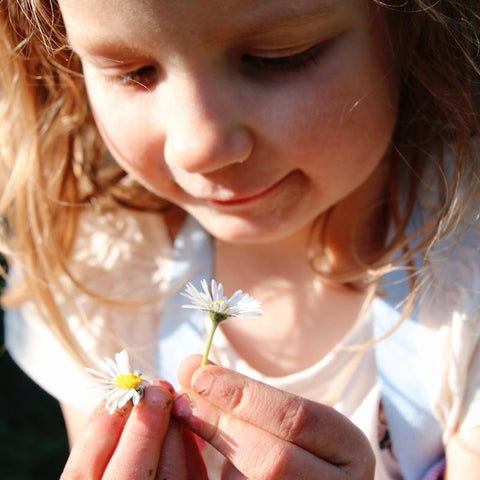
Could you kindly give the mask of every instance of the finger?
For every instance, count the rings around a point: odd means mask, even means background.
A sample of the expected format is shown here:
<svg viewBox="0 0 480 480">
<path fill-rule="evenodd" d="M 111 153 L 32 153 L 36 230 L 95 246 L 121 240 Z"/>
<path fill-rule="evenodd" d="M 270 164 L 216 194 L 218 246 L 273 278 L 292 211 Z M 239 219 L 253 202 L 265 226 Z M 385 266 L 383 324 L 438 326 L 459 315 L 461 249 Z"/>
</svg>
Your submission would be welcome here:
<svg viewBox="0 0 480 480">
<path fill-rule="evenodd" d="M 186 389 L 190 388 L 191 379 L 194 373 L 201 365 L 202 359 L 202 355 L 196 354 L 187 357 L 182 361 L 179 367 L 177 375 L 181 386 Z M 213 363 L 209 361 L 209 364 L 213 364 Z"/>
<path fill-rule="evenodd" d="M 188 473 L 184 447 L 183 442 L 183 437 L 182 428 L 176 420 L 171 418 L 165 438 L 162 447 L 158 469 L 157 468 L 156 480 L 186 480 L 188 477 Z"/>
<path fill-rule="evenodd" d="M 293 443 L 310 452 L 337 465 L 348 465 L 356 460 L 360 461 L 364 455 L 371 450 L 365 435 L 345 417 L 332 408 L 277 389 L 232 371 L 216 366 L 208 366 L 195 370 L 191 381 L 193 390 L 221 409 L 280 438 Z"/>
<path fill-rule="evenodd" d="M 208 474 L 204 460 L 201 451 L 199 437 L 197 437 L 190 431 L 182 427 L 184 446 L 187 469 L 189 474 L 188 479 L 191 480 L 208 480 Z M 202 441 L 204 443 L 203 438 Z"/>
<path fill-rule="evenodd" d="M 188 431 L 173 418 L 171 418 L 166 436 L 163 443 L 159 464 L 157 471 L 156 480 L 208 480 L 207 470 L 197 442 L 194 437 L 194 434 Z"/>
<path fill-rule="evenodd" d="M 116 448 L 106 469 L 103 479 L 108 480 L 130 479 L 129 480 L 154 478 L 158 465 L 163 440 L 168 428 L 173 397 L 171 392 L 159 385 L 152 384 L 146 387 L 144 395 L 138 405 L 133 409 L 126 423 Z"/>
<path fill-rule="evenodd" d="M 90 416 L 83 430 L 75 442 L 60 480 L 78 479 L 100 479 L 114 451 L 131 411 L 132 407 L 130 403 L 120 409 L 117 409 L 113 414 L 109 414 L 105 407 L 105 402 L 102 402 L 94 411 Z"/>
<path fill-rule="evenodd" d="M 284 480 L 295 478 L 310 480 L 321 478 L 334 480 L 344 478 L 343 472 L 324 460 L 316 457 L 307 451 L 264 430 L 254 425 L 225 412 L 192 391 L 188 391 L 181 394 L 176 398 L 171 412 L 183 422 L 190 430 L 199 435 L 221 452 L 246 477 L 253 480 L 265 480 L 269 479 Z"/>
</svg>

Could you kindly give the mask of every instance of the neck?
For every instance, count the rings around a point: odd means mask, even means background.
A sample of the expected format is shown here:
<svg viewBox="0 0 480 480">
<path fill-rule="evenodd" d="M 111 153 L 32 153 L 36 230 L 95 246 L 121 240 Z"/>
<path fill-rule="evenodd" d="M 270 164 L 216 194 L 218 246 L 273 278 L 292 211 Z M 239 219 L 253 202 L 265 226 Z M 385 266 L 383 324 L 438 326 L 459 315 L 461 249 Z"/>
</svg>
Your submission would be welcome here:
<svg viewBox="0 0 480 480">
<path fill-rule="evenodd" d="M 263 314 L 258 320 L 226 321 L 222 326 L 222 330 L 238 354 L 259 371 L 269 376 L 281 376 L 299 371 L 318 362 L 337 344 L 354 323 L 363 303 L 364 296 L 340 285 L 323 280 L 311 267 L 307 259 L 308 228 L 293 238 L 272 244 L 236 246 L 217 241 L 216 247 L 215 276 L 221 280 L 228 294 L 232 294 L 234 290 L 241 288 L 262 302 Z"/>
<path fill-rule="evenodd" d="M 258 294 L 259 289 L 266 294 L 265 290 L 276 289 L 279 285 L 304 283 L 307 277 L 310 281 L 313 277 L 313 272 L 308 262 L 307 253 L 310 227 L 306 227 L 294 235 L 282 240 L 265 244 L 249 244 L 241 245 L 227 243 L 217 240 L 215 250 L 216 254 L 215 263 L 215 271 L 221 274 L 222 283 L 226 276 L 231 278 L 230 284 L 235 288 L 250 289 L 253 294 Z M 224 268 L 227 264 L 229 268 Z"/>
</svg>

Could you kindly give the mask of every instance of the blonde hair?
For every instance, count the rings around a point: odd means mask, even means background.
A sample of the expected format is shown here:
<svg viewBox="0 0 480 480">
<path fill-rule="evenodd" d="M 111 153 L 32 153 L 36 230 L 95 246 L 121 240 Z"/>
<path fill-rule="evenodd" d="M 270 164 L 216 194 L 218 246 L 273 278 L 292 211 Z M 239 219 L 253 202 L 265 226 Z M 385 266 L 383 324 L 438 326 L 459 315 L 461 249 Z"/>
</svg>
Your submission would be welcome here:
<svg viewBox="0 0 480 480">
<path fill-rule="evenodd" d="M 41 315 L 67 347 L 76 351 L 75 340 L 67 330 L 53 292 L 65 292 L 59 273 L 68 273 L 67 259 L 73 244 L 79 213 L 82 209 L 91 208 L 94 202 L 109 199 L 134 208 L 144 203 L 144 197 L 148 195 L 150 208 L 164 209 L 166 202 L 147 193 L 139 187 L 123 188 L 124 172 L 109 160 L 89 108 L 82 78 L 80 62 L 66 46 L 65 34 L 59 9 L 54 2 L 31 1 L 0 1 L 0 64 L 0 119 L 2 126 L 0 133 L 0 181 L 1 188 L 0 207 L 3 229 L 1 237 L 1 246 L 4 253 L 22 265 L 23 282 L 4 296 L 4 303 L 8 306 L 16 305 L 28 297 L 34 301 Z"/>
<path fill-rule="evenodd" d="M 400 101 L 396 128 L 392 140 L 392 155 L 389 200 L 389 211 L 395 233 L 373 261 L 363 267 L 375 278 L 392 268 L 392 259 L 400 252 L 404 253 L 396 259 L 400 263 L 411 263 L 415 256 L 424 254 L 442 238 L 461 233 L 459 226 L 477 220 L 480 206 L 480 159 L 479 155 L 480 119 L 480 4 L 475 0 L 451 1 L 425 1 L 421 0 L 389 1 L 372 0 L 386 11 L 391 45 L 400 66 Z M 435 215 L 412 237 L 405 234 L 422 190 L 429 190 L 430 202 L 436 194 Z M 359 272 L 348 272 L 338 278 L 354 280 Z M 320 226 L 320 236 L 325 234 L 327 222 Z"/>
<path fill-rule="evenodd" d="M 2 242 L 4 252 L 22 263 L 26 289 L 60 337 L 68 338 L 52 291 L 62 288 L 58 280 L 60 273 L 68 273 L 68 254 L 73 244 L 80 208 L 91 208 L 92 203 L 107 199 L 129 208 L 164 210 L 169 205 L 137 185 L 125 184 L 125 173 L 109 160 L 88 106 L 79 60 L 68 47 L 61 15 L 56 0 L 2 0 L 0 4 L 0 121 L 2 126 L 0 135 L 1 187 L 0 214 L 5 221 Z M 426 251 L 439 239 L 456 231 L 461 219 L 478 213 L 479 197 L 479 164 L 475 140 L 479 135 L 479 10 L 478 0 L 430 2 L 419 0 L 403 0 L 397 3 L 374 2 L 386 11 L 392 45 L 401 66 L 401 98 L 398 121 L 393 140 L 393 157 L 390 186 L 389 211 L 395 227 L 395 236 L 363 270 L 377 276 L 392 267 L 393 255 L 400 251 L 405 262 L 410 262 L 415 254 Z M 414 249 L 406 232 L 427 165 L 436 165 L 439 207 L 435 216 L 422 232 L 417 232 L 418 240 Z M 401 202 L 399 191 L 405 187 L 408 193 Z M 449 146 L 455 150 L 452 156 L 444 155 Z M 344 278 L 351 281 L 358 272 Z"/>
</svg>

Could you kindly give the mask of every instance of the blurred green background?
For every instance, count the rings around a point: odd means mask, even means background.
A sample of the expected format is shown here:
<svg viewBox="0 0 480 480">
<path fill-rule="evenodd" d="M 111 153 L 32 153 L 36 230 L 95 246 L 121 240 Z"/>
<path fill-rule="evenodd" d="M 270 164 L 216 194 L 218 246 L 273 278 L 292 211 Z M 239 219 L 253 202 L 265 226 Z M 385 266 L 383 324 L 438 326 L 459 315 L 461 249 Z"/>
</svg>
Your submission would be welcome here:
<svg viewBox="0 0 480 480">
<path fill-rule="evenodd" d="M 0 381 L 1 385 L 0 404 L 0 480 L 58 480 L 68 455 L 68 442 L 63 420 L 58 402 L 45 392 L 28 378 L 16 365 L 11 359 L 4 345 L 3 324 L 3 314 L 0 310 L 1 329 L 0 338 Z M 0 282 L 0 288 L 4 287 Z"/>
</svg>

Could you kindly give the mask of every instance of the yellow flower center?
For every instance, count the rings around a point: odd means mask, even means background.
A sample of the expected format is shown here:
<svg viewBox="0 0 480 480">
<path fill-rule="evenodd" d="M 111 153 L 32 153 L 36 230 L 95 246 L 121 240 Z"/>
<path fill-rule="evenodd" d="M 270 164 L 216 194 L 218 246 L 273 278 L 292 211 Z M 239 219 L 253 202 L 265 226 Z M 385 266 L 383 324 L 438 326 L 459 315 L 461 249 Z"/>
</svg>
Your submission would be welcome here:
<svg viewBox="0 0 480 480">
<path fill-rule="evenodd" d="M 126 374 L 122 374 L 116 377 L 116 384 L 119 388 L 126 389 L 133 389 L 137 388 L 141 386 L 142 380 L 141 376 L 131 373 Z"/>
<path fill-rule="evenodd" d="M 211 306 L 212 308 L 216 305 L 214 304 L 216 303 L 220 308 L 224 302 L 225 301 L 220 300 L 216 300 L 215 302 L 211 302 Z"/>
</svg>

